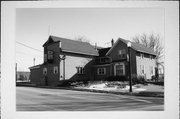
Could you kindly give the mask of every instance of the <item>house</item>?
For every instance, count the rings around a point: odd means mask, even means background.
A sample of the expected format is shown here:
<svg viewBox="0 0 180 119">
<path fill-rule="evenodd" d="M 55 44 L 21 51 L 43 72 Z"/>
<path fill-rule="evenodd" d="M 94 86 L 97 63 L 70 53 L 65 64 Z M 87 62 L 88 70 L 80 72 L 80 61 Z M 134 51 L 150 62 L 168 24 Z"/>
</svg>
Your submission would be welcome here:
<svg viewBox="0 0 180 119">
<path fill-rule="evenodd" d="M 79 41 L 70 40 L 70 39 L 61 38 L 54 36 L 50 36 L 47 41 L 43 44 L 44 50 L 44 63 L 36 66 L 30 67 L 31 73 L 31 77 L 30 75 L 31 82 L 33 82 L 40 85 L 57 85 L 59 81 L 71 79 L 83 79 L 92 80 L 91 74 L 92 70 L 92 62 L 91 62 L 94 58 L 94 57 L 98 56 L 98 53 L 94 46 L 90 45 L 90 43 L 83 42 Z"/>
<path fill-rule="evenodd" d="M 154 51 L 144 46 L 143 45 L 119 38 L 116 42 L 115 44 L 113 40 L 112 41 L 112 47 L 108 48 L 100 49 L 99 51 L 99 55 L 96 59 L 95 58 L 96 62 L 94 66 L 95 67 L 94 71 L 97 71 L 95 75 L 95 79 L 102 79 L 111 76 L 124 76 L 128 79 L 129 73 L 128 75 L 129 71 L 128 61 L 130 60 L 131 64 L 130 68 L 132 77 L 137 77 L 142 76 L 146 79 L 151 79 L 152 76 L 155 75 L 155 69 L 156 65 L 155 60 L 156 55 Z M 128 43 L 129 41 L 131 44 L 130 55 L 130 59 L 128 55 L 129 54 L 127 45 Z"/>
<path fill-rule="evenodd" d="M 29 81 L 30 73 L 31 72 L 23 71 L 17 71 L 16 77 L 17 79 L 17 81 Z"/>
<path fill-rule="evenodd" d="M 91 44 L 84 42 L 67 39 L 54 36 L 49 36 L 48 40 L 43 44 L 44 50 L 44 60 L 43 64 L 37 65 L 30 68 L 31 73 L 30 78 L 31 82 L 35 83 L 39 85 L 51 85 L 56 86 L 60 82 L 64 80 L 75 80 L 79 79 L 86 80 L 97 80 L 106 78 L 110 76 L 125 76 L 128 80 L 128 62 L 130 59 L 131 65 L 131 76 L 143 76 L 147 79 L 151 79 L 151 76 L 155 74 L 155 59 L 156 55 L 153 50 L 149 49 L 142 45 L 135 43 L 131 42 L 132 45 L 130 58 L 128 58 L 128 50 L 127 43 L 131 41 L 129 41 L 119 38 L 114 44 L 114 40 L 111 40 L 112 46 L 107 48 L 103 48 L 96 46 L 92 46 Z"/>
</svg>

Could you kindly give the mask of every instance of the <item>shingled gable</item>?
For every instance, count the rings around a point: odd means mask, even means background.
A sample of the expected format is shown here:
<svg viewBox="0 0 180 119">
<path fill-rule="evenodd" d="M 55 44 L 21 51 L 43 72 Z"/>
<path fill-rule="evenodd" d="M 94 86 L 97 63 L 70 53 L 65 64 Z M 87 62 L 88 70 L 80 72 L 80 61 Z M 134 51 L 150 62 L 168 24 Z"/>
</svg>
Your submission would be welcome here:
<svg viewBox="0 0 180 119">
<path fill-rule="evenodd" d="M 153 49 L 148 48 L 143 45 L 129 41 L 130 40 L 125 40 L 121 38 L 118 38 L 118 39 L 114 45 L 115 46 L 111 47 L 111 49 L 105 54 L 108 55 L 109 55 L 116 46 L 117 45 L 119 41 L 121 41 L 126 44 L 129 42 L 131 42 L 131 48 L 137 51 L 149 54 L 153 55 L 157 55 L 156 54 L 153 50 Z"/>
<path fill-rule="evenodd" d="M 78 41 L 68 39 L 64 38 L 62 38 L 54 36 L 50 36 L 48 40 L 48 41 L 45 42 L 43 46 L 43 47 L 48 44 L 55 42 L 61 42 L 61 49 L 63 52 L 67 52 L 81 54 L 94 56 L 98 56 L 98 52 L 95 49 L 90 43 Z"/>
</svg>

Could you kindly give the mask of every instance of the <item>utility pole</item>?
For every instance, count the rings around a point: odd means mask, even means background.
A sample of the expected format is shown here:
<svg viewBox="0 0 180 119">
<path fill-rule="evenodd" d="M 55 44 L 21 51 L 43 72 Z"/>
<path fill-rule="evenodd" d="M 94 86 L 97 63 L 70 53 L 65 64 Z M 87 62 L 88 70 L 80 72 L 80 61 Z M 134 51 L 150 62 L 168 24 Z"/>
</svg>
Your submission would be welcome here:
<svg viewBox="0 0 180 119">
<path fill-rule="evenodd" d="M 35 58 L 33 59 L 34 63 L 33 61 L 35 67 Z"/>
<path fill-rule="evenodd" d="M 132 92 L 132 83 L 131 70 L 131 44 L 132 43 L 128 42 L 127 47 L 128 47 L 128 51 L 129 59 L 128 65 L 129 69 L 128 67 L 129 71 L 129 88 L 130 86 L 129 92 Z"/>
</svg>

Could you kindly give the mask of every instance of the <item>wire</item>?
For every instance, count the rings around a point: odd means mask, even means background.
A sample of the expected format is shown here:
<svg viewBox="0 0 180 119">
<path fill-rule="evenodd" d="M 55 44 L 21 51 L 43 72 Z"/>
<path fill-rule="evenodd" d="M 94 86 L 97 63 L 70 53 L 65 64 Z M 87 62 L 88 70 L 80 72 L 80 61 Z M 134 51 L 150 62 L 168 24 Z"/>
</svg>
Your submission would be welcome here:
<svg viewBox="0 0 180 119">
<path fill-rule="evenodd" d="M 42 52 L 44 51 L 39 50 L 29 46 L 24 44 L 17 41 L 15 42 L 17 43 L 24 46 L 37 51 Z"/>
<path fill-rule="evenodd" d="M 30 56 L 30 55 L 35 57 L 44 58 L 41 56 L 37 55 L 33 55 L 21 52 L 17 51 L 16 53 L 21 54 L 28 56 Z"/>
</svg>

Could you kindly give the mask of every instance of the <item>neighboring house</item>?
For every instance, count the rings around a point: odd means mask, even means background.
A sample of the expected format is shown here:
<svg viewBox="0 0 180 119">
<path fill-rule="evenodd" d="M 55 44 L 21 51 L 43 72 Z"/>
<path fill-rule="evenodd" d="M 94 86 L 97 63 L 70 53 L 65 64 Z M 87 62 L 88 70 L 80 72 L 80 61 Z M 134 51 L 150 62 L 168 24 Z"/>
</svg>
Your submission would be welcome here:
<svg viewBox="0 0 180 119">
<path fill-rule="evenodd" d="M 50 36 L 43 46 L 44 48 L 44 62 L 43 64 L 30 67 L 31 73 L 30 78 L 31 82 L 41 85 L 58 85 L 59 82 L 63 80 L 75 80 L 79 79 L 86 80 L 97 80 L 106 78 L 110 76 L 123 76 L 128 78 L 128 60 L 127 56 L 128 52 L 127 43 L 131 41 L 129 41 L 119 38 L 115 44 L 112 39 L 112 47 L 106 48 L 101 48 L 96 46 L 92 46 L 91 44 L 85 42 L 77 41 L 72 40 L 53 36 Z M 151 50 L 142 45 L 135 43 L 131 42 L 132 43 L 131 52 L 131 59 L 130 57 L 131 65 L 131 76 L 143 76 L 147 79 L 151 79 L 151 75 L 155 75 L 155 58 L 156 54 Z"/>
<path fill-rule="evenodd" d="M 97 79 L 101 78 L 102 79 L 109 76 L 115 76 L 119 75 L 120 76 L 125 76 L 127 79 L 129 75 L 128 72 L 129 71 L 128 67 L 128 50 L 127 43 L 130 42 L 121 38 L 120 38 L 116 41 L 115 45 L 112 40 L 112 47 L 108 48 L 100 49 L 99 52 L 99 56 L 100 57 L 96 58 L 96 64 L 94 65 L 96 73 L 95 77 Z M 156 68 L 155 59 L 156 55 L 154 51 L 142 45 L 137 43 L 131 42 L 131 54 L 130 58 L 131 66 L 131 74 L 132 78 L 142 76 L 146 79 L 151 79 L 152 76 L 155 75 L 155 66 Z"/>
<path fill-rule="evenodd" d="M 17 77 L 16 76 L 17 80 L 18 81 L 29 81 L 30 73 L 31 72 L 19 71 L 18 71 L 16 75 Z"/>
</svg>

